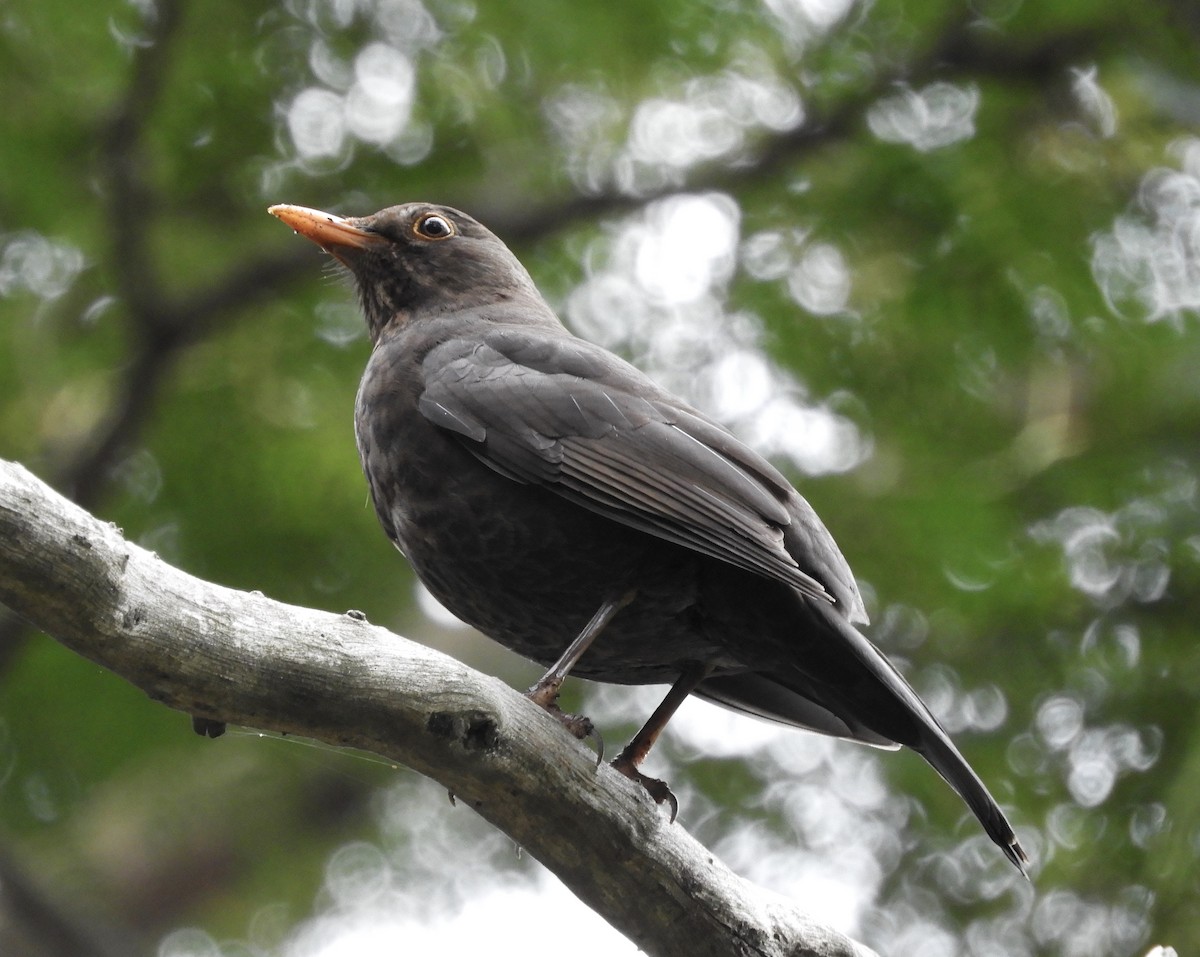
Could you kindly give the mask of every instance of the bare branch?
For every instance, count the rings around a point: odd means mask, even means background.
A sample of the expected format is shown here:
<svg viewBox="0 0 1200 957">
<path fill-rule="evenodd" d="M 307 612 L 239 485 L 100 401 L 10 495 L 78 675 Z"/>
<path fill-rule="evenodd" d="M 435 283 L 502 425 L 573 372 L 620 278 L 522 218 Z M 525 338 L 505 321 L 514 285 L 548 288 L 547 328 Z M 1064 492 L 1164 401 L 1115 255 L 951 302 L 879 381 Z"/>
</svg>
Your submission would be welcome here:
<svg viewBox="0 0 1200 957">
<path fill-rule="evenodd" d="M 524 203 L 517 207 L 473 212 L 510 244 L 537 241 L 578 223 L 633 211 L 658 199 L 682 193 L 714 190 L 735 192 L 777 174 L 818 151 L 843 142 L 864 131 L 866 112 L 879 98 L 900 83 L 918 86 L 940 80 L 997 79 L 1007 83 L 1046 86 L 1067 81 L 1067 68 L 1098 55 L 1105 35 L 1101 30 L 1066 32 L 1040 37 L 1036 43 L 1024 44 L 956 19 L 935 38 L 925 54 L 883 71 L 827 108 L 812 112 L 801 127 L 762 138 L 747 155 L 734 164 L 726 158 L 694 168 L 683 184 L 637 194 L 618 192 L 577 195 L 543 205 Z"/>
<path fill-rule="evenodd" d="M 182 21 L 183 3 L 179 0 L 167 0 L 155 6 L 145 19 L 149 34 L 145 42 L 135 49 L 129 85 L 124 96 L 103 129 L 100 138 L 109 228 L 119 287 L 136 325 L 150 337 L 161 321 L 162 288 L 148 243 L 147 214 L 155 207 L 147 173 L 148 163 L 144 154 L 142 136 L 163 86 L 170 63 L 171 43 Z"/>
<path fill-rule="evenodd" d="M 341 616 L 284 604 L 198 580 L 158 559 L 50 489 L 19 465 L 0 461 L 0 600 L 63 644 L 129 680 L 153 698 L 191 714 L 363 749 L 407 765 L 444 785 L 558 875 L 583 900 L 650 954 L 683 957 L 761 955 L 864 956 L 869 950 L 802 915 L 794 905 L 737 877 L 656 807 L 641 789 L 604 764 L 596 768 L 593 754 L 531 702 L 497 680 L 349 614 Z"/>
<path fill-rule="evenodd" d="M 136 352 L 121 377 L 122 391 L 107 416 L 56 471 L 56 480 L 78 504 L 91 508 L 97 504 L 108 485 L 112 471 L 153 411 L 158 394 L 176 359 L 185 347 L 210 335 L 219 322 L 265 299 L 292 280 L 313 269 L 314 255 L 307 249 L 272 256 L 265 255 L 233 268 L 219 281 L 163 312 L 174 334 L 134 343 Z M 0 649 L 10 632 L 0 620 Z"/>
</svg>

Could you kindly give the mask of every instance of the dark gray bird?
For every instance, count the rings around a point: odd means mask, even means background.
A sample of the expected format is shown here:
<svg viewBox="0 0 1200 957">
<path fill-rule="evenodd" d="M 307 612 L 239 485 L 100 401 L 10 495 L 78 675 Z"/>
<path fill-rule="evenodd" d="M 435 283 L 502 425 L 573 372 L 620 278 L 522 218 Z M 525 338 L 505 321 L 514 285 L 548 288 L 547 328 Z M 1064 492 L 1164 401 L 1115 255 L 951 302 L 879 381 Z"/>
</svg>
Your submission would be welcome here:
<svg viewBox="0 0 1200 957">
<path fill-rule="evenodd" d="M 419 203 L 392 207 L 370 216 L 350 219 L 297 206 L 272 206 L 270 212 L 337 258 L 353 275 L 374 348 L 360 385 L 354 418 L 361 459 L 379 521 L 431 592 L 452 612 L 490 637 L 551 669 L 529 694 L 581 737 L 591 731 L 590 721 L 556 711 L 557 691 L 567 673 L 620 684 L 672 683 L 668 697 L 613 764 L 660 801 L 675 801 L 664 783 L 642 775 L 637 768 L 678 705 L 690 693 L 768 720 L 884 747 L 906 746 L 920 753 L 963 798 L 990 836 L 1019 869 L 1027 858 L 1002 810 L 909 684 L 855 625 L 867 620 L 856 582 L 840 550 L 812 508 L 774 467 L 724 429 L 613 354 L 572 335 L 553 313 L 518 260 L 497 237 L 469 216 L 451 208 Z"/>
</svg>

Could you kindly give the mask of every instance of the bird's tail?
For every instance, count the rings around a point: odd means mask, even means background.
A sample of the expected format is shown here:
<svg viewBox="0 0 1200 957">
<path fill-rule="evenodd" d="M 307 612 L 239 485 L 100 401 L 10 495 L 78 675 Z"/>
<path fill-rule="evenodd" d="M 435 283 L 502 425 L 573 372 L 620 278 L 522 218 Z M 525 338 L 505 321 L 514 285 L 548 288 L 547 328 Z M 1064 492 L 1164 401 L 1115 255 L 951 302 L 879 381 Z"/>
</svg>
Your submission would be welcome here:
<svg viewBox="0 0 1200 957">
<path fill-rule="evenodd" d="M 971 767 L 926 705 L 881 651 L 835 610 L 823 608 L 811 603 L 823 621 L 835 630 L 842 646 L 847 648 L 874 679 L 883 694 L 878 707 L 860 708 L 860 702 L 853 703 L 856 717 L 873 730 L 919 753 L 959 794 L 978 819 L 987 833 L 1024 876 L 1028 858 L 1007 818 L 980 778 Z"/>
<path fill-rule="evenodd" d="M 930 716 L 934 733 L 926 736 L 925 740 L 914 748 L 960 795 L 981 823 L 987 833 L 1024 876 L 1028 877 L 1025 867 L 1028 857 L 1018 840 L 1009 821 L 984 784 L 934 719 Z"/>
</svg>

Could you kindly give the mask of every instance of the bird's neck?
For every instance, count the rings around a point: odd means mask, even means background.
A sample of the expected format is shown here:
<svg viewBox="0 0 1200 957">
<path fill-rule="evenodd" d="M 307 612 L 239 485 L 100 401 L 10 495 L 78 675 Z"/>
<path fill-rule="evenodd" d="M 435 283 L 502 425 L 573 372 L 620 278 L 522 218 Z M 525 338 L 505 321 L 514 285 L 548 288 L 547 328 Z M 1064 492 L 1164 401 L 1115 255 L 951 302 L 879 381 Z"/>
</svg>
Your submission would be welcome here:
<svg viewBox="0 0 1200 957">
<path fill-rule="evenodd" d="M 364 306 L 372 345 L 400 336 L 441 339 L 474 333 L 479 334 L 489 328 L 500 326 L 536 327 L 550 334 L 571 335 L 540 295 L 536 300 L 527 300 L 523 297 L 495 300 L 482 304 L 451 309 L 395 307 L 388 312 L 381 311 L 378 303 L 372 312 Z"/>
</svg>

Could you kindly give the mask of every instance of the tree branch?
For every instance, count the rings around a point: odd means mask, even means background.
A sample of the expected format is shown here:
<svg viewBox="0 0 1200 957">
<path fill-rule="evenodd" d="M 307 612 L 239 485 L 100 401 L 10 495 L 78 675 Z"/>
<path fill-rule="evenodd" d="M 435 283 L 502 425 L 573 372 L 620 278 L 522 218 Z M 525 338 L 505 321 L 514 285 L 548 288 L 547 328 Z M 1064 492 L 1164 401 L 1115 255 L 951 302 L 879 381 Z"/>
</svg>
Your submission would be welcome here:
<svg viewBox="0 0 1200 957">
<path fill-rule="evenodd" d="M 651 955 L 690 957 L 741 955 L 862 957 L 871 951 L 802 915 L 796 906 L 737 877 L 656 807 L 643 790 L 603 764 L 543 711 L 507 686 L 446 656 L 369 624 L 357 614 L 339 615 L 291 606 L 196 579 L 124 539 L 119 529 L 96 519 L 15 464 L 0 461 L 0 601 L 68 647 L 129 680 L 153 698 L 192 715 L 309 737 L 376 753 L 436 779 L 558 875 L 575 894 Z"/>
<path fill-rule="evenodd" d="M 171 41 L 177 36 L 185 7 L 181 0 L 165 0 L 146 15 L 147 38 L 134 52 L 130 80 L 123 99 L 100 131 L 101 164 L 107 207 L 107 216 L 118 285 L 133 320 L 151 338 L 162 321 L 158 308 L 164 297 L 158 273 L 149 248 L 146 225 L 148 211 L 154 208 L 154 197 L 146 171 L 148 164 L 143 148 L 143 134 L 163 88 L 171 63 Z"/>
<path fill-rule="evenodd" d="M 871 106 L 900 83 L 918 87 L 938 79 L 956 81 L 990 79 L 1045 88 L 1065 81 L 1067 69 L 1099 54 L 1108 32 L 1098 29 L 1051 33 L 1032 43 L 1014 42 L 957 16 L 934 38 L 925 52 L 864 79 L 861 88 L 845 92 L 836 102 L 814 108 L 801 127 L 763 136 L 741 157 L 722 157 L 689 170 L 683 182 L 634 194 L 615 190 L 590 194 L 578 194 L 542 203 L 525 201 L 517 205 L 472 211 L 510 245 L 536 242 L 579 223 L 630 213 L 666 197 L 683 193 L 713 191 L 738 192 L 802 162 L 808 156 L 846 141 L 866 130 L 864 119 Z"/>
</svg>

